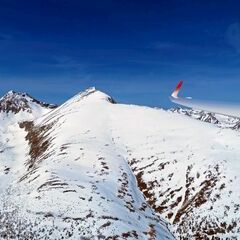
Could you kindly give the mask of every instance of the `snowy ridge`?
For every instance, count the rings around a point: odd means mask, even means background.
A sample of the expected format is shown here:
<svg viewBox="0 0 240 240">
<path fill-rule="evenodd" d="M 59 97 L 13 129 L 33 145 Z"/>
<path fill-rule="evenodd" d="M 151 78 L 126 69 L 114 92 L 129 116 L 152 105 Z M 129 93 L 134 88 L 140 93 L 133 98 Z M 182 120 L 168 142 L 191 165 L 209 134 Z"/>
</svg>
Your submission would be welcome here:
<svg viewBox="0 0 240 240">
<path fill-rule="evenodd" d="M 132 239 L 136 238 L 145 239 L 173 239 L 166 223 L 149 207 L 137 185 L 135 178 L 125 158 L 125 151 L 116 145 L 112 136 L 108 113 L 112 101 L 110 97 L 101 92 L 91 89 L 76 96 L 61 106 L 35 122 L 21 122 L 19 132 L 26 131 L 26 145 L 23 153 L 29 157 L 17 168 L 21 171 L 8 170 L 8 176 L 14 173 L 14 181 L 8 184 L 2 197 L 9 198 L 8 203 L 3 201 L 5 212 L 11 212 L 15 220 L 11 219 L 13 232 L 20 228 L 20 233 L 25 237 L 39 238 L 49 236 L 53 239 L 66 238 L 77 239 L 81 237 L 87 239 L 91 238 L 98 239 Z M 10 225 L 5 215 L 0 221 L 4 225 Z M 24 219 L 27 224 L 19 227 L 18 219 Z M 9 234 L 5 228 L 1 234 Z"/>
<path fill-rule="evenodd" d="M 169 111 L 177 113 L 191 117 L 191 118 L 199 120 L 205 122 L 214 124 L 222 128 L 228 128 L 237 130 L 240 129 L 240 119 L 238 118 L 230 117 L 218 114 L 208 112 L 199 110 L 188 109 L 178 108 L 173 108 L 175 109 L 170 109 Z"/>
<path fill-rule="evenodd" d="M 220 123 L 219 116 L 203 117 L 206 121 L 216 124 L 204 123 L 175 112 L 130 105 L 116 104 L 114 100 L 106 94 L 91 88 L 77 95 L 59 107 L 48 112 L 33 121 L 24 119 L 20 124 L 14 124 L 7 128 L 3 128 L 0 140 L 0 187 L 1 207 L 4 211 L 0 217 L 0 236 L 14 236 L 17 228 L 20 236 L 35 238 L 43 237 L 53 239 L 65 238 L 76 239 L 147 239 L 174 239 L 165 221 L 170 221 L 176 238 L 195 239 L 204 239 L 213 237 L 237 239 L 239 235 L 239 179 L 240 165 L 238 160 L 240 153 L 239 144 L 240 132 L 215 126 Z M 20 224 L 23 218 L 26 224 Z"/>
</svg>

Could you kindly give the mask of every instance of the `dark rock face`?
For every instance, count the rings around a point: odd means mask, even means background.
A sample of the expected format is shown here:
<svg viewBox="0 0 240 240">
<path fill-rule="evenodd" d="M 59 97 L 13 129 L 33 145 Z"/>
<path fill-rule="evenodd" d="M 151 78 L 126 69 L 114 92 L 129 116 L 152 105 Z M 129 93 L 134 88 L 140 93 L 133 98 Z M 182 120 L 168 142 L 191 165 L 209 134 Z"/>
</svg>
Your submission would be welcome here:
<svg viewBox="0 0 240 240">
<path fill-rule="evenodd" d="M 233 129 L 239 130 L 240 128 L 240 119 L 233 127 Z"/>
</svg>

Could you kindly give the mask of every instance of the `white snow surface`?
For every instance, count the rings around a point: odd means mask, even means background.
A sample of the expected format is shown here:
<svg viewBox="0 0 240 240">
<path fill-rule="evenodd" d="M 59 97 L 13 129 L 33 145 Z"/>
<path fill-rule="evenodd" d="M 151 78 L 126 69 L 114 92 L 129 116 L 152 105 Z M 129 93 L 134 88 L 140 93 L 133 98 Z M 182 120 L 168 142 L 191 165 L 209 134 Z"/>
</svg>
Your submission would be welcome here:
<svg viewBox="0 0 240 240">
<path fill-rule="evenodd" d="M 109 96 L 94 89 L 89 89 L 71 99 L 61 106 L 36 120 L 34 126 L 25 123 L 19 128 L 16 123 L 8 126 L 9 132 L 6 136 L 10 139 L 9 150 L 4 149 L 0 156 L 1 168 L 1 191 L 3 216 L 0 222 L 4 228 L 0 229 L 1 234 L 11 236 L 7 226 L 10 222 L 14 231 L 18 231 L 21 236 L 34 238 L 59 239 L 63 238 L 76 239 L 175 239 L 168 228 L 168 224 L 158 216 L 146 201 L 138 186 L 134 175 L 126 159 L 126 150 L 124 146 L 115 144 L 111 119 L 109 114 L 113 105 Z M 0 139 L 3 144 L 5 139 Z"/>
<path fill-rule="evenodd" d="M 173 239 L 172 230 L 176 238 L 197 239 L 214 237 L 240 239 L 239 221 L 240 197 L 239 187 L 240 167 L 239 161 L 240 151 L 240 132 L 235 130 L 220 128 L 214 125 L 197 121 L 186 116 L 164 110 L 132 105 L 114 104 L 112 99 L 107 95 L 93 88 L 77 95 L 54 110 L 45 109 L 41 115 L 34 116 L 29 113 L 29 118 L 20 114 L 28 114 L 23 111 L 6 117 L 6 113 L 0 113 L 0 121 L 4 123 L 0 129 L 0 191 L 2 215 L 0 219 L 0 234 L 11 236 L 18 228 L 19 235 L 35 238 L 58 239 L 62 238 L 77 239 Z M 19 127 L 19 121 L 34 120 L 33 124 L 25 123 Z M 170 232 L 168 222 L 172 224 Z"/>
</svg>

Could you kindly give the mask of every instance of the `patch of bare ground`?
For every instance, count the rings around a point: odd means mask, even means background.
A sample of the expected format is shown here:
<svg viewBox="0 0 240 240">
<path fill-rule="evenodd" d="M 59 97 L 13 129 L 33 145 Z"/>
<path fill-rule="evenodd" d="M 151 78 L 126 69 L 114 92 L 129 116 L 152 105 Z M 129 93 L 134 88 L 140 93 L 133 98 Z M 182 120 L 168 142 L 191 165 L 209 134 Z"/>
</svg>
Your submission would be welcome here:
<svg viewBox="0 0 240 240">
<path fill-rule="evenodd" d="M 119 218 L 110 216 L 108 216 L 104 215 L 99 218 L 104 219 L 109 219 L 110 220 L 119 221 Z"/>
<path fill-rule="evenodd" d="M 102 167 L 100 175 L 99 173 L 100 176 L 107 175 L 109 174 L 109 167 L 106 162 L 102 161 L 101 160 L 101 165 Z"/>
<path fill-rule="evenodd" d="M 205 203 L 210 202 L 214 202 L 221 199 L 221 193 L 213 195 L 213 191 L 220 179 L 220 175 L 221 175 L 218 164 L 204 172 L 205 180 L 201 182 L 199 186 L 199 190 L 192 193 L 191 191 L 192 187 L 191 187 L 194 182 L 194 177 L 191 177 L 190 174 L 193 166 L 189 165 L 186 172 L 186 190 L 184 195 L 184 199 L 173 221 L 173 223 L 178 225 L 177 232 L 186 234 L 189 229 L 189 227 L 194 234 L 193 236 L 197 239 L 204 239 L 208 238 L 217 234 L 222 234 L 231 232 L 237 226 L 236 222 L 232 221 L 232 223 L 228 224 L 223 220 L 225 219 L 210 220 L 206 218 L 201 219 L 200 224 L 196 217 L 193 213 L 194 209 L 202 207 Z M 221 190 L 225 188 L 225 184 L 221 184 L 220 189 Z"/>
<path fill-rule="evenodd" d="M 195 215 L 191 214 L 188 215 L 184 215 L 180 224 L 178 228 L 177 227 L 177 232 L 180 236 L 183 235 L 188 239 L 221 239 L 216 237 L 216 235 L 226 234 L 227 233 L 231 233 L 232 230 L 238 228 L 236 232 L 240 230 L 239 226 L 238 225 L 234 220 L 230 223 L 223 222 L 225 221 L 221 219 L 217 219 L 217 221 L 208 221 L 210 220 L 206 218 L 202 218 L 199 222 Z M 225 239 L 238 239 L 233 236 Z M 185 230 L 189 229 L 190 231 L 188 232 Z"/>
<path fill-rule="evenodd" d="M 105 228 L 111 225 L 111 223 L 112 222 L 108 221 L 107 222 L 101 225 L 100 228 L 101 230 L 101 228 Z"/>
<path fill-rule="evenodd" d="M 138 235 L 136 231 L 134 229 L 133 231 L 129 231 L 129 232 L 122 233 L 122 239 L 138 239 L 139 236 Z"/>
<path fill-rule="evenodd" d="M 118 181 L 120 184 L 120 188 L 118 190 L 118 198 L 123 199 L 125 203 L 125 207 L 127 207 L 128 208 L 130 212 L 135 212 L 135 210 L 134 205 L 133 207 L 134 201 L 132 195 L 130 194 L 128 190 L 129 188 L 129 183 L 128 176 L 126 172 L 122 172 L 121 178 L 118 179 Z M 123 169 L 120 170 L 123 171 Z"/>
<path fill-rule="evenodd" d="M 149 226 L 149 230 L 146 232 L 143 233 L 148 237 L 148 240 L 155 240 L 156 238 L 156 232 L 155 225 L 151 224 Z"/>
<path fill-rule="evenodd" d="M 68 184 L 60 181 L 60 179 L 56 179 L 56 178 L 54 179 L 50 179 L 46 181 L 46 182 L 39 186 L 37 190 L 40 192 L 46 190 L 55 189 L 59 188 L 57 189 L 61 189 L 65 187 L 66 186 L 68 186 Z M 68 191 L 70 190 L 65 190 Z"/>
<path fill-rule="evenodd" d="M 19 124 L 20 128 L 24 128 L 27 133 L 26 137 L 25 137 L 29 144 L 30 149 L 29 150 L 29 157 L 25 164 L 26 165 L 28 169 L 28 173 L 24 176 L 22 177 L 20 181 L 26 178 L 37 169 L 38 164 L 48 157 L 52 153 L 46 153 L 51 144 L 51 140 L 52 140 L 49 136 L 49 131 L 52 127 L 54 124 L 54 122 L 50 124 L 46 125 L 39 126 L 35 126 L 33 122 L 26 121 Z"/>
<path fill-rule="evenodd" d="M 154 208 L 154 204 L 156 201 L 157 200 L 153 193 L 151 193 L 151 189 L 149 188 L 147 184 L 143 179 L 142 177 L 144 173 L 143 172 L 142 170 L 141 172 L 139 172 L 136 176 L 137 181 L 138 185 L 138 186 L 143 193 L 146 199 L 150 205 Z"/>
<path fill-rule="evenodd" d="M 52 213 L 46 213 L 44 216 L 40 215 L 33 220 L 27 219 L 23 215 L 19 214 L 19 206 L 17 206 L 8 202 L 7 205 L 4 205 L 0 212 L 0 239 L 16 239 L 23 240 L 30 239 L 34 240 L 41 239 L 53 239 L 54 233 L 55 232 L 59 233 L 60 236 L 62 236 L 62 239 L 66 239 L 66 237 L 72 234 L 74 229 L 72 228 L 59 229 L 57 226 L 53 225 L 44 226 L 43 221 L 44 219 L 53 217 Z M 11 211 L 8 210 L 11 209 Z"/>
<path fill-rule="evenodd" d="M 156 204 L 157 198 L 155 195 L 152 190 L 153 190 L 154 186 L 156 186 L 157 182 L 155 181 L 150 182 L 146 183 L 143 179 L 143 170 L 136 175 L 137 182 L 138 184 L 138 186 L 144 195 L 145 198 L 148 203 L 156 212 L 161 213 L 167 210 L 168 206 L 165 205 L 167 201 L 166 199 L 161 205 L 158 205 Z M 169 191 L 170 191 L 170 189 L 166 190 Z"/>
<path fill-rule="evenodd" d="M 184 195 L 184 199 L 173 221 L 174 224 L 179 222 L 182 216 L 186 215 L 190 212 L 192 212 L 194 208 L 197 208 L 201 206 L 208 201 L 210 201 L 210 196 L 219 179 L 220 172 L 219 171 L 219 167 L 215 165 L 214 171 L 209 170 L 205 172 L 205 180 L 200 184 L 199 188 L 200 189 L 193 194 L 191 192 L 191 186 L 193 182 L 194 184 L 194 177 L 190 176 L 190 173 L 193 167 L 193 165 L 189 165 L 186 172 L 186 185 L 185 183 L 186 190 Z"/>
</svg>

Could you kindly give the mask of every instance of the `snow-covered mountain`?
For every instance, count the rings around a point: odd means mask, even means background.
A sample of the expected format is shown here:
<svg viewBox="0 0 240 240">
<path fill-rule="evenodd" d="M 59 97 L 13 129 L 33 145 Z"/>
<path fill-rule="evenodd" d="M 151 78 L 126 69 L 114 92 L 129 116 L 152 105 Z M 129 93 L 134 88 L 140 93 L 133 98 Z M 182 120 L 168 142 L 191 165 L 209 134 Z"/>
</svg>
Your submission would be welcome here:
<svg viewBox="0 0 240 240">
<path fill-rule="evenodd" d="M 90 89 L 77 95 L 59 107 L 50 111 L 48 106 L 41 105 L 44 114 L 32 121 L 33 115 L 29 115 L 30 120 L 26 120 L 26 115 L 35 111 L 26 111 L 25 107 L 11 115 L 11 122 L 1 129 L 0 150 L 0 209 L 2 209 L 0 216 L 0 238 L 35 239 L 129 239 L 173 239 L 166 222 L 160 218 L 146 201 L 138 186 L 134 175 L 126 159 L 126 151 L 122 146 L 115 143 L 109 114 L 115 102 L 109 96 L 94 89 Z M 24 121 L 18 120 L 24 114 Z M 1 114 L 9 114 L 9 110 Z"/>
<path fill-rule="evenodd" d="M 178 108 L 174 108 L 169 110 L 169 111 L 174 112 L 191 117 L 191 118 L 199 120 L 205 122 L 214 124 L 218 126 L 218 127 L 225 128 L 233 129 L 237 130 L 240 129 L 240 119 L 238 118 L 231 117 L 213 113 L 208 112 L 199 110 L 188 109 Z"/>
<path fill-rule="evenodd" d="M 47 113 L 51 110 L 57 107 L 57 106 L 53 104 L 49 104 L 42 102 L 39 101 L 35 99 L 26 93 L 18 93 L 13 91 L 9 91 L 8 93 L 3 96 L 0 100 L 0 121 L 1 123 L 0 128 L 5 129 L 6 131 L 6 126 L 13 124 L 11 123 L 16 123 L 19 121 L 29 120 L 27 121 L 33 120 Z"/>
<path fill-rule="evenodd" d="M 17 113 L 21 111 L 25 111 L 26 112 L 31 113 L 37 110 L 37 109 L 42 110 L 47 108 L 48 109 L 52 109 L 57 107 L 57 106 L 53 104 L 49 104 L 36 100 L 26 93 L 17 93 L 11 90 L 5 95 L 1 98 L 0 99 L 0 112 L 4 112 L 8 113 L 10 112 Z"/>
<path fill-rule="evenodd" d="M 42 113 L 36 115 L 24 109 L 14 112 L 5 111 L 0 113 L 0 121 L 4 123 L 0 129 L 0 210 L 0 237 L 31 238 L 61 239 L 59 238 L 82 239 L 174 239 L 168 227 L 170 227 L 176 238 L 188 239 L 227 238 L 236 239 L 240 237 L 240 218 L 239 214 L 240 202 L 239 182 L 240 172 L 239 158 L 240 154 L 240 132 L 220 125 L 219 116 L 201 116 L 207 123 L 195 120 L 197 112 L 185 114 L 183 110 L 168 111 L 139 106 L 118 104 L 109 96 L 93 88 L 77 95 L 56 109 L 51 109 L 47 106 L 41 105 Z M 229 119 L 229 123 L 235 124 L 238 120 Z"/>
</svg>

